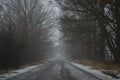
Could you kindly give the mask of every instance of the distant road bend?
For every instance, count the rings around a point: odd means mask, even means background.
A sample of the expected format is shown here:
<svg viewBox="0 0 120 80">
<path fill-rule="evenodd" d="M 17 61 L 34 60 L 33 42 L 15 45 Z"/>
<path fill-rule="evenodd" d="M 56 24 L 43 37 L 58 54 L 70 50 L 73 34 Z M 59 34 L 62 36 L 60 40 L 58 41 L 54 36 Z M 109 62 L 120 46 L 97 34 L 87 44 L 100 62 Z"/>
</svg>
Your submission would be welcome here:
<svg viewBox="0 0 120 80">
<path fill-rule="evenodd" d="M 8 80 L 101 80 L 85 72 L 84 71 L 77 68 L 70 64 L 69 63 L 69 62 L 62 60 L 53 60 L 48 62 L 47 62 L 42 65 L 41 65 L 35 69 L 33 69 L 33 70 L 21 75 L 15 77 L 11 79 Z"/>
</svg>

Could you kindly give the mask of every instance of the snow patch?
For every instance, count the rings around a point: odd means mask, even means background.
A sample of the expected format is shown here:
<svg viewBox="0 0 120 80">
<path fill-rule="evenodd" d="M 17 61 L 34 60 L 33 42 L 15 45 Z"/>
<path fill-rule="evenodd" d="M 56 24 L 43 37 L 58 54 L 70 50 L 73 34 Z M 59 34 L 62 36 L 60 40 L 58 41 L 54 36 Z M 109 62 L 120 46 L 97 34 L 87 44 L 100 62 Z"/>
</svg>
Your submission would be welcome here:
<svg viewBox="0 0 120 80">
<path fill-rule="evenodd" d="M 86 71 L 86 72 L 91 74 L 102 80 L 120 80 L 120 79 L 116 79 L 111 77 L 111 76 L 106 75 L 100 71 L 98 70 L 93 69 L 89 66 L 83 66 L 83 65 L 72 62 L 71 62 L 74 66 L 78 67 L 83 70 Z"/>
<path fill-rule="evenodd" d="M 36 65 L 34 66 L 30 66 L 22 69 L 11 71 L 7 73 L 0 75 L 0 80 L 6 80 L 14 77 L 27 72 L 32 70 L 38 67 L 40 65 Z"/>
</svg>

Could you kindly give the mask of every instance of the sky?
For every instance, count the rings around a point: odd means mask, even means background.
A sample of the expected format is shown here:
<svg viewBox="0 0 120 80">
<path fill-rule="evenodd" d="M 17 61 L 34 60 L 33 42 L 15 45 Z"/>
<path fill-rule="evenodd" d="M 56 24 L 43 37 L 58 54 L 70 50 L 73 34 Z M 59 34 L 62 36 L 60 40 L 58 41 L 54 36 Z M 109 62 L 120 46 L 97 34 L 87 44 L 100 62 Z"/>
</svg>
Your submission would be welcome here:
<svg viewBox="0 0 120 80">
<path fill-rule="evenodd" d="M 44 6 L 52 9 L 53 13 L 54 13 L 52 17 L 53 21 L 52 24 L 53 22 L 53 26 L 51 30 L 50 29 L 50 33 L 52 36 L 50 38 L 52 41 L 54 49 L 54 56 L 61 55 L 62 57 L 65 56 L 65 47 L 64 43 L 61 39 L 63 35 L 60 29 L 59 20 L 60 22 L 59 17 L 61 16 L 61 12 L 60 7 L 59 9 L 55 1 L 53 0 L 44 0 L 43 2 Z"/>
<path fill-rule="evenodd" d="M 61 41 L 59 41 L 62 36 L 62 34 L 59 29 L 60 24 L 59 26 L 58 22 L 59 24 L 59 19 L 58 19 L 60 15 L 60 9 L 56 6 L 56 2 L 53 0 L 46 0 L 42 1 L 44 6 L 47 8 L 48 8 L 52 9 L 53 15 L 51 19 L 52 19 L 53 27 L 50 31 L 50 34 L 53 35 L 49 38 L 53 41 L 53 45 L 56 46 L 57 46 L 61 43 L 58 43 Z"/>
</svg>

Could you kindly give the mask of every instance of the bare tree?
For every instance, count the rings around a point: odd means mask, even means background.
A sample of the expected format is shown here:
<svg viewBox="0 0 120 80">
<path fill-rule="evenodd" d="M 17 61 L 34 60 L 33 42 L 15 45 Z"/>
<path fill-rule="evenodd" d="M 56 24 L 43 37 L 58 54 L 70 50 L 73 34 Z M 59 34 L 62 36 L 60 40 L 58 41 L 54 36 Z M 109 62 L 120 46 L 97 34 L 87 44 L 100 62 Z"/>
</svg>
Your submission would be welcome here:
<svg viewBox="0 0 120 80">
<path fill-rule="evenodd" d="M 37 61 L 43 58 L 44 54 L 42 54 L 43 52 L 47 50 L 43 50 L 47 45 L 45 44 L 50 44 L 47 39 L 49 38 L 48 35 L 49 30 L 51 27 L 51 25 L 50 25 L 46 27 L 43 26 L 46 22 L 47 24 L 48 18 L 52 15 L 48 13 L 47 10 L 44 10 L 43 6 L 40 0 L 10 0 L 3 4 L 4 8 L 4 18 L 2 21 L 3 25 L 1 29 L 2 29 L 1 34 L 2 32 L 1 37 L 2 37 L 1 39 L 2 45 L 1 43 L 2 57 L 3 67 L 9 67 L 11 66 L 18 67 L 18 66 L 23 64 L 32 62 Z"/>
<path fill-rule="evenodd" d="M 77 20 L 73 22 L 79 21 L 80 23 L 82 19 L 82 21 L 88 21 L 88 22 L 93 20 L 95 21 L 97 26 L 96 27 L 92 29 L 94 34 L 96 34 L 92 37 L 96 39 L 92 40 L 93 43 L 91 44 L 94 45 L 93 51 L 94 49 L 94 54 L 96 58 L 95 60 L 98 59 L 100 61 L 105 62 L 106 58 L 110 53 L 112 57 L 113 55 L 114 56 L 114 60 L 113 58 L 110 59 L 113 60 L 118 63 L 119 63 L 120 60 L 119 55 L 119 49 L 120 51 L 119 44 L 119 18 L 118 20 L 119 16 L 119 1 L 117 0 L 113 1 L 115 0 L 105 0 L 107 1 L 99 0 L 73 0 L 75 1 L 71 0 L 61 0 L 57 1 L 57 0 L 56 1 L 60 6 L 60 8 L 67 11 L 72 11 L 75 15 L 77 12 L 77 17 L 79 13 L 80 14 L 85 14 L 90 15 L 95 17 L 90 18 L 87 15 L 86 18 L 88 19 L 84 20 L 84 18 L 81 18 L 80 20 Z M 81 32 L 80 30 L 77 32 Z M 81 16 L 82 15 L 78 16 L 81 17 Z M 88 24 L 87 22 L 86 26 Z M 90 35 L 87 36 L 90 37 Z M 88 27 L 87 29 L 89 29 Z M 96 37 L 97 35 L 97 39 Z M 74 27 L 75 29 L 75 26 Z M 95 32 L 97 33 L 94 33 Z"/>
</svg>

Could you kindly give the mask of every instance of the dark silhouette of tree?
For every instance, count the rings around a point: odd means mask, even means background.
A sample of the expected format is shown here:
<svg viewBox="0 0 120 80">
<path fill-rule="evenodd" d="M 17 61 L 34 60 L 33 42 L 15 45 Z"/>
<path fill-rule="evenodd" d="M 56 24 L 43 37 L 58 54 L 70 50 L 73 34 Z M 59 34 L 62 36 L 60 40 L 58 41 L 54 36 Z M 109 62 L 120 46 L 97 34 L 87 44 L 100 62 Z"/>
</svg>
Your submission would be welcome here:
<svg viewBox="0 0 120 80">
<path fill-rule="evenodd" d="M 67 21 L 69 21 L 69 23 L 74 24 L 74 26 L 70 25 L 69 28 L 65 29 L 65 30 L 70 31 L 76 29 L 77 29 L 76 33 L 80 33 L 81 34 L 75 34 L 74 37 L 75 35 L 74 39 L 77 39 L 79 35 L 80 36 L 82 35 L 81 32 L 85 31 L 84 30 L 80 30 L 78 29 L 83 29 L 83 26 L 86 31 L 87 30 L 91 29 L 92 30 L 91 32 L 93 33 L 89 34 L 90 32 L 91 31 L 85 32 L 83 33 L 85 34 L 89 33 L 88 34 L 86 38 L 84 36 L 83 38 L 88 41 L 90 42 L 85 42 L 90 49 L 91 50 L 88 56 L 92 55 L 91 58 L 95 61 L 105 62 L 108 58 L 107 57 L 111 58 L 110 60 L 114 60 L 115 62 L 119 63 L 120 59 L 119 53 L 120 49 L 119 44 L 120 43 L 119 36 L 120 35 L 119 32 L 119 1 L 117 0 L 113 1 L 115 0 L 91 0 L 61 0 L 57 1 L 57 0 L 56 1 L 61 9 L 62 9 L 66 14 L 68 10 L 69 11 L 76 17 L 76 16 L 80 19 L 75 19 L 74 21 L 74 18 L 68 16 Z M 91 28 L 89 24 L 89 23 L 92 23 L 89 21 L 94 21 L 93 25 L 91 25 L 95 27 L 93 28 Z M 77 26 L 77 22 L 81 24 L 81 22 L 85 25 L 80 26 L 81 25 Z M 64 19 L 62 19 L 63 23 L 65 18 L 66 19 L 67 18 L 63 16 Z M 87 22 L 84 24 L 83 20 L 84 21 Z M 70 34 L 73 34 L 73 32 L 70 32 Z M 85 20 L 83 17 L 83 16 L 86 18 Z M 89 25 L 89 27 L 86 27 L 87 24 L 87 26 Z M 63 27 L 67 27 L 69 26 L 65 26 Z M 113 56 L 115 58 L 112 58 Z M 85 15 L 81 15 L 82 14 L 83 14 Z M 64 25 L 66 24 L 65 22 Z M 78 35 L 77 37 L 75 36 Z M 92 16 L 94 17 L 91 17 Z"/>
<path fill-rule="evenodd" d="M 20 66 L 21 65 L 31 63 L 37 61 L 42 60 L 46 54 L 48 49 L 50 48 L 46 47 L 51 45 L 50 41 L 48 41 L 49 37 L 48 32 L 52 25 L 50 23 L 49 26 L 46 22 L 51 15 L 51 14 L 46 11 L 48 10 L 44 10 L 43 5 L 40 0 L 10 0 L 6 2 L 3 2 L 2 6 L 3 6 L 4 13 L 3 18 L 1 22 L 0 41 L 1 42 L 0 44 L 1 62 L 1 64 L 3 68 L 16 67 L 16 68 Z M 42 26 L 46 24 L 48 26 Z"/>
</svg>

